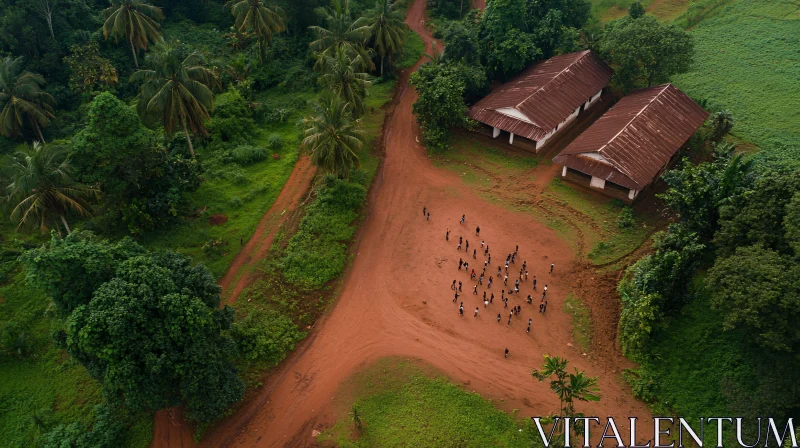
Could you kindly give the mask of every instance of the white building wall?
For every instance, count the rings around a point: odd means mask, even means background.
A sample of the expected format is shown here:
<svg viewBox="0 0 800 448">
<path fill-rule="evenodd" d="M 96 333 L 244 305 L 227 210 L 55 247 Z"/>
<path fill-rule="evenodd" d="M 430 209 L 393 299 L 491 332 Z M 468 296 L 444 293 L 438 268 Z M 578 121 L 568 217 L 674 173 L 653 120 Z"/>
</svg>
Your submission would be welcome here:
<svg viewBox="0 0 800 448">
<path fill-rule="evenodd" d="M 629 190 L 629 193 L 628 198 L 631 200 L 635 199 L 638 195 L 639 191 L 637 190 Z"/>
<path fill-rule="evenodd" d="M 493 127 L 493 130 L 492 137 L 495 138 L 499 136 L 501 132 L 501 129 L 496 127 Z"/>
<path fill-rule="evenodd" d="M 602 89 L 598 92 L 588 100 L 585 104 L 584 110 L 586 110 L 597 101 L 600 97 L 602 93 Z"/>
<path fill-rule="evenodd" d="M 590 186 L 595 188 L 604 189 L 606 180 L 592 176 L 590 183 Z"/>
<path fill-rule="evenodd" d="M 514 134 L 512 133 L 510 133 L 509 144 L 512 144 L 513 146 Z"/>
</svg>

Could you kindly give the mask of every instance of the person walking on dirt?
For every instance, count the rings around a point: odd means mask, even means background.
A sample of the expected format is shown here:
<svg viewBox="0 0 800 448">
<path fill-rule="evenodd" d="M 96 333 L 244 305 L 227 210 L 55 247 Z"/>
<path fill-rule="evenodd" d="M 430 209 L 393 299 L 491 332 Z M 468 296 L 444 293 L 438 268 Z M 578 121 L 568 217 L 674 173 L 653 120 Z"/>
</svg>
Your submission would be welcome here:
<svg viewBox="0 0 800 448">
<path fill-rule="evenodd" d="M 505 300 L 505 290 L 502 290 L 501 293 L 501 300 Z"/>
<path fill-rule="evenodd" d="M 546 312 L 546 310 L 548 303 L 546 300 L 543 305 L 542 315 L 543 314 L 547 313 Z"/>
<path fill-rule="evenodd" d="M 485 240 L 483 240 L 482 239 L 481 244 L 482 249 L 485 248 Z"/>
<path fill-rule="evenodd" d="M 464 310 L 463 303 L 462 301 L 461 304 L 459 307 L 459 313 L 460 317 L 463 317 Z"/>
<path fill-rule="evenodd" d="M 528 324 L 526 332 L 529 333 L 531 328 L 532 321 L 533 320 L 529 318 Z"/>
<path fill-rule="evenodd" d="M 456 303 L 458 299 L 459 295 L 458 291 L 457 293 L 456 291 L 454 295 L 453 303 Z"/>
<path fill-rule="evenodd" d="M 478 225 L 476 228 L 476 236 L 479 236 L 480 232 L 480 228 Z"/>
<path fill-rule="evenodd" d="M 525 270 L 524 279 L 526 282 L 528 279 L 528 272 L 529 271 Z"/>
<path fill-rule="evenodd" d="M 481 275 L 478 280 L 479 285 L 483 286 L 483 275 Z"/>
<path fill-rule="evenodd" d="M 507 299 L 503 299 L 504 303 L 504 309 L 507 309 L 508 307 L 508 299 L 506 298 Z"/>
<path fill-rule="evenodd" d="M 466 242 L 465 247 L 467 252 L 468 252 L 469 246 L 469 242 L 467 239 Z"/>
<path fill-rule="evenodd" d="M 497 318 L 497 319 L 498 324 L 501 320 L 501 315 L 502 314 L 498 313 Z"/>
<path fill-rule="evenodd" d="M 504 285 L 506 285 L 507 287 L 508 275 L 505 275 L 504 280 Z"/>
<path fill-rule="evenodd" d="M 547 295 L 546 294 L 548 289 L 548 285 L 546 283 L 543 289 L 543 294 Z"/>
<path fill-rule="evenodd" d="M 534 274 L 533 281 L 533 290 L 536 291 L 537 287 L 537 280 L 535 275 Z"/>
<path fill-rule="evenodd" d="M 473 269 L 471 273 L 471 280 L 474 280 L 476 276 L 475 270 Z"/>
<path fill-rule="evenodd" d="M 499 277 L 501 276 L 502 270 L 500 266 L 498 266 L 497 275 Z"/>
<path fill-rule="evenodd" d="M 540 303 L 539 310 L 540 313 L 543 313 L 544 303 Z"/>
<path fill-rule="evenodd" d="M 473 258 L 476 259 L 476 249 L 474 249 L 473 252 Z"/>
<path fill-rule="evenodd" d="M 465 215 L 462 215 L 461 220 L 462 221 L 460 221 L 462 225 L 465 223 Z"/>
<path fill-rule="evenodd" d="M 477 306 L 474 313 L 474 316 L 472 317 L 476 318 L 478 314 L 479 310 L 479 309 Z"/>
<path fill-rule="evenodd" d="M 464 259 L 460 258 L 459 263 L 459 268 L 458 266 L 459 271 L 460 271 L 463 265 L 463 260 Z"/>
<path fill-rule="evenodd" d="M 513 312 L 510 312 L 509 315 L 507 323 L 507 325 L 511 325 L 510 324 L 513 314 Z"/>
<path fill-rule="evenodd" d="M 423 217 L 425 217 L 427 213 L 427 209 L 425 205 L 423 208 Z"/>
<path fill-rule="evenodd" d="M 463 236 L 459 236 L 459 243 L 460 245 L 463 241 Z"/>
<path fill-rule="evenodd" d="M 449 235 L 450 231 L 448 227 L 446 233 L 446 241 L 449 241 Z"/>
<path fill-rule="evenodd" d="M 489 278 L 488 284 L 488 288 L 491 288 L 493 282 L 493 278 L 491 275 Z"/>
<path fill-rule="evenodd" d="M 552 275 L 554 268 L 554 263 L 551 263 L 550 272 Z"/>
<path fill-rule="evenodd" d="M 462 246 L 462 244 L 460 241 L 457 247 L 457 250 L 460 251 Z"/>
<path fill-rule="evenodd" d="M 458 281 L 454 280 L 453 281 L 453 282 L 451 286 L 451 290 L 456 290 L 456 282 Z"/>
<path fill-rule="evenodd" d="M 485 297 L 484 300 L 484 306 L 485 308 L 488 307 L 489 302 L 488 301 Z"/>
<path fill-rule="evenodd" d="M 522 269 L 525 270 L 526 268 L 526 266 L 527 262 L 525 261 L 523 261 Z"/>
<path fill-rule="evenodd" d="M 490 299 L 490 303 L 493 303 L 494 294 L 492 293 L 491 292 Z"/>
<path fill-rule="evenodd" d="M 474 288 L 473 294 L 476 295 L 478 295 L 477 289 L 478 285 L 475 285 Z"/>
<path fill-rule="evenodd" d="M 468 269 L 469 264 L 466 260 L 464 263 L 464 268 L 465 272 L 469 270 Z"/>
<path fill-rule="evenodd" d="M 529 294 L 527 297 L 527 302 L 528 304 L 532 304 L 532 296 Z"/>
<path fill-rule="evenodd" d="M 490 264 L 491 264 L 491 256 L 489 253 L 487 262 Z M 488 247 L 487 250 L 485 254 L 485 256 L 488 252 Z"/>
<path fill-rule="evenodd" d="M 462 283 L 460 280 L 458 283 L 458 292 L 462 292 Z"/>
<path fill-rule="evenodd" d="M 505 358 L 508 358 L 509 356 L 509 349 L 507 348 L 505 348 L 504 355 Z"/>
<path fill-rule="evenodd" d="M 427 221 L 430 221 L 430 212 L 428 212 L 426 218 Z"/>
</svg>

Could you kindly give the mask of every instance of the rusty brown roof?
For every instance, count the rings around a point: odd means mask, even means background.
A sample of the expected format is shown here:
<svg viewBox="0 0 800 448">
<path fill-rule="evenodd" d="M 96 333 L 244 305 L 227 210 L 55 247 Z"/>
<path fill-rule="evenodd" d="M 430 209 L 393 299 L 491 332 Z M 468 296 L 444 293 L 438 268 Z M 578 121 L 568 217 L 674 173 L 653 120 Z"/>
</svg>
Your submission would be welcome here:
<svg viewBox="0 0 800 448">
<path fill-rule="evenodd" d="M 468 115 L 475 120 L 533 140 L 539 140 L 561 123 L 583 103 L 607 85 L 613 73 L 611 68 L 590 51 L 585 51 L 557 56 L 530 66 L 519 75 L 491 93 L 470 108 Z M 514 108 L 526 116 L 530 122 L 496 111 L 503 108 Z"/>
<path fill-rule="evenodd" d="M 662 169 L 703 123 L 709 114 L 684 93 L 669 83 L 659 86 L 636 90 L 623 98 L 552 160 L 554 162 L 635 190 L 640 190 L 652 182 Z"/>
</svg>

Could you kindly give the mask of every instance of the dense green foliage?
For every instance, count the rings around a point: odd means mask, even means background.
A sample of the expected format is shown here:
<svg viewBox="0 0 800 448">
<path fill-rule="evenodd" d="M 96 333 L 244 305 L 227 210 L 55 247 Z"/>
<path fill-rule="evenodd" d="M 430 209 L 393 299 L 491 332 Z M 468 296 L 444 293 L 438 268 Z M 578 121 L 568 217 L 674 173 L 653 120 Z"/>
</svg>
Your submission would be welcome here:
<svg viewBox="0 0 800 448">
<path fill-rule="evenodd" d="M 7 55 L 0 63 L 0 134 L 9 137 L 21 136 L 24 132 L 24 124 L 36 130 L 40 141 L 44 142 L 41 129 L 49 124 L 53 114 L 54 99 L 51 95 L 43 90 L 46 83 L 42 75 L 22 71 L 22 57 L 13 58 Z"/>
<path fill-rule="evenodd" d="M 233 403 L 241 398 L 244 387 L 230 362 L 235 351 L 233 341 L 228 334 L 233 318 L 233 311 L 230 307 L 219 308 L 219 287 L 205 266 L 193 264 L 189 258 L 175 253 L 149 254 L 130 240 L 114 245 L 83 232 L 74 232 L 62 240 L 54 236 L 51 244 L 29 252 L 26 257 L 32 282 L 58 294 L 62 310 L 68 313 L 63 329 L 56 332 L 55 339 L 102 384 L 105 396 L 114 402 L 124 403 L 127 409 L 152 411 L 185 403 L 188 418 L 203 422 L 215 420 Z M 76 294 L 54 279 L 64 271 L 70 272 Z"/>
<path fill-rule="evenodd" d="M 793 74 L 800 72 L 800 61 L 793 56 L 800 45 L 800 20 L 796 6 L 790 3 L 767 0 L 732 0 L 691 30 L 695 43 L 695 60 L 689 72 L 673 77 L 675 85 L 695 98 L 706 98 L 712 107 L 730 110 L 737 120 L 733 135 L 762 149 L 756 159 L 777 166 L 797 166 L 800 156 L 800 121 L 794 104 L 786 99 L 800 97 L 800 85 Z"/>
<path fill-rule="evenodd" d="M 626 92 L 639 87 L 648 87 L 669 81 L 674 75 L 688 71 L 694 55 L 694 44 L 691 36 L 683 30 L 673 25 L 662 24 L 655 17 L 644 15 L 637 18 L 627 16 L 607 25 L 601 46 L 601 50 L 610 62 L 615 71 L 614 84 Z"/>
<path fill-rule="evenodd" d="M 449 443 L 469 447 L 540 447 L 541 441 L 536 430 L 529 420 L 519 422 L 475 393 L 467 391 L 444 378 L 431 378 L 413 365 L 390 360 L 381 362 L 366 372 L 358 374 L 354 379 L 358 387 L 359 394 L 352 409 L 356 409 L 362 423 L 363 429 L 356 439 L 351 435 L 354 424 L 352 414 L 340 419 L 333 428 L 320 436 L 322 440 L 330 440 L 342 447 L 406 447 L 411 443 L 414 447 L 429 448 L 445 446 Z"/>
<path fill-rule="evenodd" d="M 339 275 L 343 270 L 347 260 L 345 243 L 351 238 L 355 229 L 351 226 L 357 216 L 357 211 L 366 200 L 366 188 L 361 184 L 331 177 L 327 177 L 325 183 L 317 190 L 317 200 L 308 208 L 297 233 L 290 239 L 285 255 L 280 263 L 283 274 L 289 282 L 312 288 L 321 286 Z"/>
<path fill-rule="evenodd" d="M 443 64 L 429 64 L 424 65 L 411 75 L 410 82 L 419 92 L 419 96 L 413 107 L 414 113 L 418 116 L 426 145 L 430 150 L 436 151 L 446 148 L 450 128 L 469 126 L 470 120 L 466 117 L 467 107 L 464 100 L 466 88 L 466 83 L 457 67 Z"/>
<path fill-rule="evenodd" d="M 184 199 L 184 193 L 196 190 L 200 183 L 198 163 L 183 155 L 179 149 L 170 151 L 164 148 L 157 134 L 143 127 L 134 111 L 109 93 L 102 93 L 95 98 L 88 111 L 88 125 L 73 137 L 73 162 L 79 180 L 87 184 L 97 184 L 104 193 L 103 202 L 104 215 L 109 227 L 121 221 L 126 223 L 129 231 L 136 234 L 163 226 L 175 218 Z"/>
<path fill-rule="evenodd" d="M 332 92 L 321 96 L 314 106 L 315 115 L 305 119 L 304 123 L 307 127 L 304 132 L 303 146 L 311 150 L 312 161 L 318 166 L 340 178 L 349 177 L 352 171 L 359 166 L 358 153 L 364 143 L 364 135 L 360 127 L 360 122 L 354 119 L 352 105 Z"/>
</svg>

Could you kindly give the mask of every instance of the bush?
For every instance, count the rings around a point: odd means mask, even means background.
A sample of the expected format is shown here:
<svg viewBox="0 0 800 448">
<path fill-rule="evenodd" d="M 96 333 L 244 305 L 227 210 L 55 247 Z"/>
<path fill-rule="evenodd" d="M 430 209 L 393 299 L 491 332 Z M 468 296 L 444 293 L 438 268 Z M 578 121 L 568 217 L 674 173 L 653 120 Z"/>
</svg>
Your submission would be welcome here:
<svg viewBox="0 0 800 448">
<path fill-rule="evenodd" d="M 209 125 L 213 140 L 225 142 L 239 142 L 246 141 L 248 136 L 254 132 L 255 124 L 252 118 L 252 113 L 247 103 L 238 90 L 231 88 L 229 90 L 219 95 L 215 99 L 215 106 L 213 116 Z"/>
<path fill-rule="evenodd" d="M 26 358 L 30 353 L 32 348 L 32 344 L 30 340 L 30 336 L 27 330 L 22 327 L 18 322 L 9 322 L 4 326 L 0 332 L 0 348 L 5 351 L 19 358 Z"/>
<path fill-rule="evenodd" d="M 346 243 L 353 236 L 354 230 L 351 225 L 357 216 L 356 210 L 363 204 L 366 198 L 366 188 L 360 184 L 339 179 L 328 177 L 324 186 L 319 190 L 316 201 L 307 208 L 306 215 L 301 222 L 299 231 L 290 239 L 285 255 L 279 264 L 285 277 L 289 282 L 306 287 L 319 287 L 341 274 L 346 261 Z"/>
<path fill-rule="evenodd" d="M 629 228 L 636 224 L 636 219 L 632 208 L 626 205 L 620 212 L 617 219 L 617 226 L 622 229 Z"/>
<path fill-rule="evenodd" d="M 125 427 L 120 416 L 112 412 L 107 405 L 101 404 L 94 407 L 94 422 L 91 429 L 87 428 L 80 422 L 74 422 L 68 425 L 60 424 L 43 435 L 40 446 L 44 448 L 101 448 L 122 446 L 125 433 Z"/>
<path fill-rule="evenodd" d="M 237 346 L 240 357 L 250 362 L 259 361 L 264 361 L 272 365 L 276 365 L 285 357 L 287 353 L 294 349 L 296 343 L 303 339 L 304 335 L 292 321 L 289 317 L 272 310 L 252 310 L 248 315 L 233 325 L 232 330 L 232 335 Z"/>
<path fill-rule="evenodd" d="M 271 134 L 268 138 L 268 146 L 271 150 L 276 151 L 277 151 L 283 148 L 284 143 L 281 136 L 278 134 Z"/>
<path fill-rule="evenodd" d="M 268 152 L 263 148 L 250 145 L 240 145 L 230 152 L 232 160 L 241 166 L 248 166 L 262 161 L 268 159 Z"/>
</svg>

